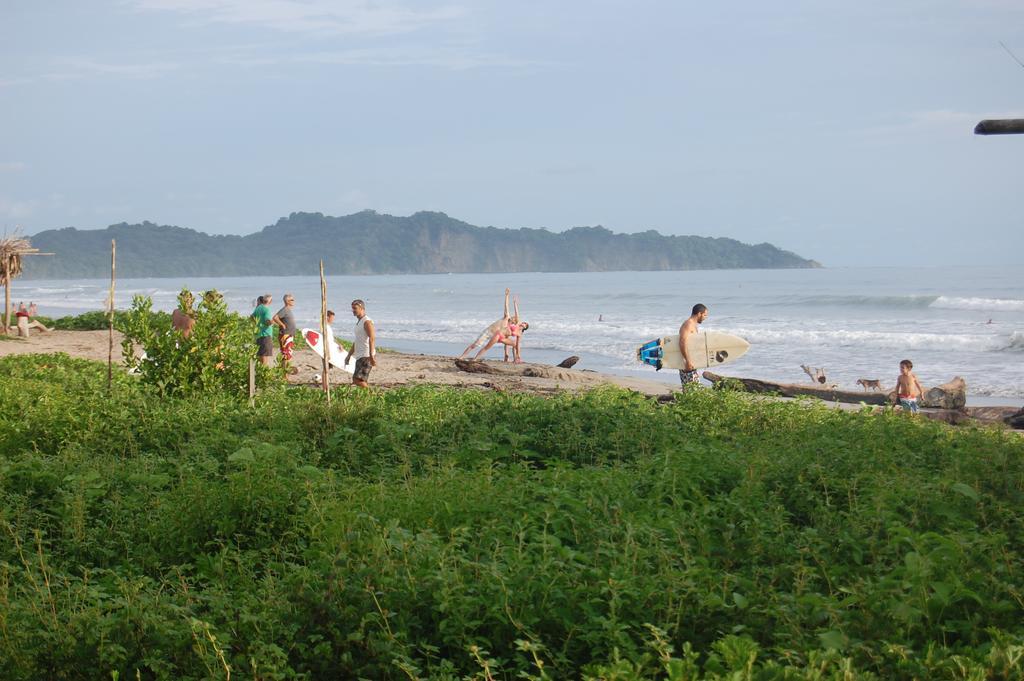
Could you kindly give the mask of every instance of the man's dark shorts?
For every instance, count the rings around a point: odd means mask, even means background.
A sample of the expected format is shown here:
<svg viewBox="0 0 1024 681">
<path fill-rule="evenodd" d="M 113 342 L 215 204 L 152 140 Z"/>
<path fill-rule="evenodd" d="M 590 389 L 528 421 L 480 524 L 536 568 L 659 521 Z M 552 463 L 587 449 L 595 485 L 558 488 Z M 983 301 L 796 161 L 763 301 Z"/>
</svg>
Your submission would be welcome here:
<svg viewBox="0 0 1024 681">
<path fill-rule="evenodd" d="M 258 350 L 257 355 L 259 357 L 273 357 L 273 346 L 274 340 L 272 336 L 265 336 L 256 338 Z"/>
<path fill-rule="evenodd" d="M 697 370 L 685 371 L 687 370 L 679 370 L 680 381 L 683 388 L 690 387 L 694 385 L 700 385 L 700 378 Z"/>
<path fill-rule="evenodd" d="M 369 357 L 363 357 L 356 360 L 353 375 L 354 380 L 367 381 L 372 368 Z"/>
</svg>

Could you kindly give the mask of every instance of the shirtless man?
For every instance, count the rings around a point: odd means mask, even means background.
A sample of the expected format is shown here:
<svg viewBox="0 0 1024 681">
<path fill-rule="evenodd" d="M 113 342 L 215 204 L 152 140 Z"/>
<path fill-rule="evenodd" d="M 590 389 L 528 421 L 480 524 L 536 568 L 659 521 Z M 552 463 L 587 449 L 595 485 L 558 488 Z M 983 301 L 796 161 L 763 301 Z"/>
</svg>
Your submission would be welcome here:
<svg viewBox="0 0 1024 681">
<path fill-rule="evenodd" d="M 897 402 L 902 409 L 912 414 L 917 414 L 919 409 L 919 400 L 924 396 L 924 391 L 913 371 L 913 363 L 908 359 L 904 359 L 899 363 L 900 371 L 895 390 Z"/>
<path fill-rule="evenodd" d="M 171 323 L 173 329 L 179 331 L 184 338 L 189 338 L 194 328 L 195 320 L 193 306 L 194 299 L 192 293 L 184 289 L 178 296 L 179 306 L 171 313 Z"/>
<path fill-rule="evenodd" d="M 684 389 L 693 385 L 699 385 L 699 375 L 687 349 L 686 342 L 689 336 L 698 332 L 698 326 L 708 317 L 708 310 L 706 306 L 699 303 L 693 306 L 691 315 L 680 327 L 678 336 L 680 350 L 685 360 L 685 368 L 679 370 L 681 384 Z"/>
</svg>

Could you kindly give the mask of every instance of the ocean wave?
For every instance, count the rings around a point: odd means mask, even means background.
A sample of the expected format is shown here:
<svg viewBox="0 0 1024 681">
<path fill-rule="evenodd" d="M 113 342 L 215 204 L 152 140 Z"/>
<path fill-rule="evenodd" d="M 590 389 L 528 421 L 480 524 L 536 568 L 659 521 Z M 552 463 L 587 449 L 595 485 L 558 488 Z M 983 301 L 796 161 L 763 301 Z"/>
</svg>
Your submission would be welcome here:
<svg viewBox="0 0 1024 681">
<path fill-rule="evenodd" d="M 909 350 L 951 350 L 996 352 L 1009 350 L 1018 351 L 1024 349 L 1024 333 L 1017 331 L 1008 336 L 1001 335 L 950 334 L 911 332 L 894 332 L 844 329 L 830 330 L 735 328 L 722 330 L 746 338 L 751 344 L 780 345 L 797 345 L 807 347 L 837 347 L 864 346 L 874 348 Z"/>
<path fill-rule="evenodd" d="M 96 287 L 78 286 L 71 286 L 64 288 L 58 288 L 40 287 L 36 288 L 32 287 L 26 287 L 26 290 L 35 295 L 59 294 L 80 293 L 85 290 L 89 290 Z"/>
<path fill-rule="evenodd" d="M 942 296 L 930 295 L 908 295 L 886 296 L 854 295 L 812 295 L 808 296 L 792 296 L 781 299 L 778 304 L 790 306 L 807 306 L 866 307 L 927 308 L 937 301 Z"/>
<path fill-rule="evenodd" d="M 999 299 L 975 297 L 954 297 L 940 296 L 929 306 L 938 309 L 965 310 L 1015 311 L 1024 311 L 1024 300 L 1014 299 Z"/>
<path fill-rule="evenodd" d="M 981 310 L 1002 311 L 1024 311 L 1024 300 L 1014 299 L 913 294 L 911 295 L 878 296 L 866 295 L 811 295 L 787 296 L 778 300 L 775 304 L 787 306 L 828 307 L 864 307 L 914 309 Z"/>
<path fill-rule="evenodd" d="M 884 296 L 860 295 L 838 295 L 823 294 L 819 295 L 800 295 L 786 296 L 775 301 L 778 305 L 798 307 L 802 306 L 815 307 L 850 307 L 927 308 L 940 297 L 935 295 L 906 295 Z"/>
</svg>

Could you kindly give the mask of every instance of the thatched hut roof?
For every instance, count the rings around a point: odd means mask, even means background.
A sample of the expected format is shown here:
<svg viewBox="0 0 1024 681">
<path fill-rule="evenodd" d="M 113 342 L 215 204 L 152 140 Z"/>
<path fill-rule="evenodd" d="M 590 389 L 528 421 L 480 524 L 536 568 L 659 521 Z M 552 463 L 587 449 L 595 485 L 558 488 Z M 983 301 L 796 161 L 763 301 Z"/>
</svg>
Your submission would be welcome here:
<svg viewBox="0 0 1024 681">
<path fill-rule="evenodd" d="M 32 248 L 28 239 L 17 235 L 13 236 L 0 238 L 0 278 L 13 278 L 19 276 L 22 271 L 22 255 L 38 253 L 38 249 Z"/>
</svg>

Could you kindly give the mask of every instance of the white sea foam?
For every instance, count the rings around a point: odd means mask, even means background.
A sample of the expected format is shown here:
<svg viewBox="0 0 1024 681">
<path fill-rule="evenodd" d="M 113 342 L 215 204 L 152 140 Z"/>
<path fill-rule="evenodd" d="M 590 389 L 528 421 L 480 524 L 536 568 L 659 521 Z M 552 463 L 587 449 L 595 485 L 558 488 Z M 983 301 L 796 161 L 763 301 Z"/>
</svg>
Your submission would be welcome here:
<svg viewBox="0 0 1024 681">
<path fill-rule="evenodd" d="M 818 294 L 820 295 L 797 295 L 780 298 L 774 303 L 783 306 L 871 307 L 896 308 L 927 308 L 936 302 L 941 296 L 928 295 L 842 295 Z"/>
<path fill-rule="evenodd" d="M 1000 299 L 976 297 L 954 297 L 940 296 L 929 306 L 936 309 L 965 310 L 1017 311 L 1024 311 L 1024 300 L 1014 299 Z"/>
<path fill-rule="evenodd" d="M 802 346 L 812 348 L 861 347 L 865 346 L 879 349 L 926 350 L 998 351 L 1021 348 L 1024 341 L 1019 331 L 1011 335 L 947 334 L 914 332 L 837 329 L 833 330 L 811 330 L 794 328 L 782 329 L 750 328 L 734 328 L 726 331 L 745 338 L 753 344 Z"/>
</svg>

